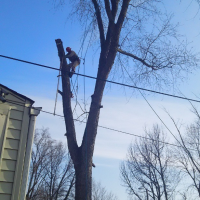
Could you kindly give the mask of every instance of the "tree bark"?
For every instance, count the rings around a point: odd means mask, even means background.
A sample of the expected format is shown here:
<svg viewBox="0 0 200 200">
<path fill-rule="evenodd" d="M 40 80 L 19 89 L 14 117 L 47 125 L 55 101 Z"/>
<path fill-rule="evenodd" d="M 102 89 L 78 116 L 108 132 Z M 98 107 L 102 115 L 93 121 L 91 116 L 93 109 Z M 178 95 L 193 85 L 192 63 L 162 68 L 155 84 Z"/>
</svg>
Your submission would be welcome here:
<svg viewBox="0 0 200 200">
<path fill-rule="evenodd" d="M 61 40 L 57 38 L 56 43 L 61 64 L 62 85 L 63 91 L 62 95 L 63 103 L 63 109 L 67 133 L 66 133 L 70 155 L 72 159 L 74 164 L 76 181 L 75 182 L 75 200 L 91 200 L 92 176 L 92 160 L 98 124 L 102 99 L 106 81 L 101 81 L 107 79 L 114 62 L 117 52 L 118 43 L 122 25 L 128 8 L 128 4 L 131 0 L 123 0 L 123 5 L 116 25 L 112 19 L 110 21 L 107 35 L 105 40 L 104 31 L 102 24 L 101 14 L 96 0 L 92 0 L 96 13 L 100 34 L 101 50 L 99 62 L 99 66 L 97 75 L 97 79 L 94 92 L 92 99 L 88 118 L 81 146 L 79 148 L 76 139 L 75 125 L 74 127 L 73 115 L 71 107 L 71 95 L 69 73 L 70 69 L 66 61 L 64 49 Z M 112 14 L 114 18 L 116 14 L 115 9 Z M 109 9 L 107 4 L 106 4 L 109 12 L 111 17 L 110 7 Z M 113 7 L 116 8 L 118 3 Z"/>
<path fill-rule="evenodd" d="M 91 156 L 88 156 L 87 152 L 86 154 L 82 153 L 82 155 L 80 159 L 80 164 L 75 166 L 75 173 L 76 177 L 75 188 L 75 200 L 79 200 L 83 199 L 90 200 L 91 198 L 92 179 L 92 173 Z"/>
<path fill-rule="evenodd" d="M 90 200 L 91 198 L 92 176 L 92 159 L 94 147 L 94 142 L 96 134 L 98 120 L 91 121 L 90 123 L 87 123 L 84 135 L 84 140 L 79 148 L 77 143 L 74 124 L 72 111 L 71 106 L 71 99 L 70 92 L 71 94 L 70 85 L 69 72 L 70 70 L 65 58 L 65 54 L 61 39 L 56 39 L 56 43 L 61 64 L 62 85 L 63 91 L 62 95 L 63 103 L 63 109 L 67 133 L 66 133 L 70 155 L 73 161 L 75 172 L 76 181 L 75 182 L 75 200 L 81 200 L 85 199 Z M 93 118 L 97 119 L 99 108 L 96 103 L 92 103 L 91 108 L 93 108 L 91 112 L 93 113 Z"/>
<path fill-rule="evenodd" d="M 68 144 L 69 152 L 74 164 L 76 181 L 75 182 L 75 200 L 81 200 L 85 199 L 89 200 L 91 199 L 92 177 L 92 159 L 93 155 L 94 147 L 98 124 L 100 111 L 104 88 L 106 83 L 105 81 L 97 80 L 94 93 L 92 96 L 92 100 L 88 119 L 85 130 L 81 146 L 79 148 L 76 139 L 75 129 L 74 124 L 72 111 L 71 106 L 71 101 L 70 92 L 71 94 L 70 85 L 69 72 L 70 70 L 66 62 L 64 49 L 61 40 L 57 38 L 56 42 L 58 50 L 58 54 L 60 58 L 61 65 L 62 85 L 63 91 L 62 95 L 63 103 L 63 109 L 66 127 L 67 135 L 66 133 Z M 98 75 L 101 79 L 107 79 L 109 73 L 115 57 L 117 51 L 114 51 L 114 55 L 112 55 L 112 62 L 102 62 L 102 59 L 99 66 Z"/>
</svg>

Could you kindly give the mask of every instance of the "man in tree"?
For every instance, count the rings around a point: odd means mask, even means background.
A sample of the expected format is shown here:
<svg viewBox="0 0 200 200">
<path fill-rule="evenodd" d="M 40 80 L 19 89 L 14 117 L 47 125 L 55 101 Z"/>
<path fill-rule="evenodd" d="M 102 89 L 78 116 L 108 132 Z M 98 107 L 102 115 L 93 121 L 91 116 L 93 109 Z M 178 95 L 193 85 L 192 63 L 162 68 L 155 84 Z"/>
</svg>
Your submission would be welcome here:
<svg viewBox="0 0 200 200">
<path fill-rule="evenodd" d="M 99 53 L 99 61 L 96 66 L 97 72 L 97 77 L 92 97 L 82 141 L 80 145 L 78 145 L 75 128 L 74 119 L 71 103 L 69 74 L 71 70 L 69 65 L 67 65 L 65 57 L 66 57 L 61 39 L 56 39 L 59 58 L 62 65 L 61 75 L 62 73 L 63 103 L 63 110 L 66 127 L 68 147 L 74 165 L 76 182 L 75 183 L 75 200 L 91 200 L 92 178 L 92 160 L 97 132 L 103 95 L 107 79 L 112 69 L 122 70 L 121 76 L 127 68 L 127 75 L 135 84 L 160 87 L 166 85 L 174 84 L 174 81 L 182 77 L 180 72 L 187 72 L 193 69 L 197 66 L 195 56 L 189 51 L 187 47 L 178 36 L 176 30 L 176 26 L 171 25 L 170 21 L 171 17 L 168 17 L 168 14 L 162 14 L 162 9 L 160 10 L 158 5 L 160 1 L 154 0 L 135 1 L 133 0 L 83 0 L 74 0 L 72 1 L 66 0 L 67 4 L 72 3 L 72 12 L 81 23 L 86 24 L 85 35 L 84 41 L 91 38 L 98 39 L 100 48 Z M 60 5 L 63 5 L 63 1 L 60 0 Z"/>
<path fill-rule="evenodd" d="M 66 50 L 68 53 L 66 54 L 66 58 L 67 58 L 72 62 L 68 65 L 70 65 L 70 70 L 71 70 L 69 75 L 70 79 L 75 72 L 75 68 L 80 64 L 80 60 L 77 54 L 73 51 L 72 51 L 70 47 L 67 47 Z"/>
</svg>

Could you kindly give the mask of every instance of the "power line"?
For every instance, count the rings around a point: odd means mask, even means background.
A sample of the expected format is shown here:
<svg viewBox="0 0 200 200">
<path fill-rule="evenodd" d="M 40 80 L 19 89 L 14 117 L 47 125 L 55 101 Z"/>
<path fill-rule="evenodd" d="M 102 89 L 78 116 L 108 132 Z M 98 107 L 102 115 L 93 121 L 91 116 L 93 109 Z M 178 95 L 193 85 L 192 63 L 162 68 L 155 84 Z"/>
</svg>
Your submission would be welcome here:
<svg viewBox="0 0 200 200">
<path fill-rule="evenodd" d="M 74 73 L 74 74 L 85 77 L 93 79 L 100 80 L 105 82 L 112 83 L 114 84 L 123 86 L 132 88 L 145 91 L 155 93 L 162 95 L 168 96 L 181 99 L 191 101 L 200 103 L 200 100 L 197 100 L 193 99 L 180 96 L 170 94 L 156 91 L 152 90 L 139 87 L 131 85 L 121 83 L 113 81 L 105 80 L 106 79 L 101 79 L 91 76 L 81 74 L 77 73 Z"/>
<path fill-rule="evenodd" d="M 155 91 L 142 88 L 121 83 L 98 78 L 90 76 L 84 74 L 74 73 L 74 74 L 85 77 L 89 78 L 103 81 L 115 84 L 124 86 L 133 88 L 138 89 L 140 93 L 143 97 L 147 103 L 156 115 L 168 130 L 179 143 L 180 143 L 171 131 L 160 117 L 153 108 L 145 97 L 141 92 L 140 90 L 142 90 L 155 93 L 164 95 L 169 96 L 186 100 L 198 102 L 200 103 L 200 101 L 183 97 L 169 94 Z M 58 68 L 55 68 L 40 64 L 27 61 L 10 57 L 2 55 L 0 55 L 0 57 L 2 57 L 22 62 L 47 68 L 60 71 Z M 98 127 L 105 128 L 111 130 L 136 136 L 136 135 L 113 129 L 104 127 L 99 125 Z M 43 111 L 41 112 L 45 112 L 49 114 L 53 114 L 53 113 L 47 112 L 48 111 Z M 131 76 L 129 74 L 126 69 L 126 71 L 131 79 L 132 80 Z M 76 121 L 81 121 L 79 120 L 73 119 Z M 58 115 L 54 113 L 54 114 L 58 116 Z M 63 116 L 60 115 L 62 118 Z M 138 134 L 137 137 L 139 137 Z M 147 139 L 149 138 L 144 138 Z M 85 121 L 84 123 L 86 123 Z M 176 144 L 175 146 L 177 146 Z M 179 147 L 181 147 L 180 145 Z"/>
<path fill-rule="evenodd" d="M 27 61 L 20 59 L 15 58 L 2 55 L 0 55 L 0 57 L 1 57 L 13 60 L 26 63 L 29 64 L 30 64 L 42 67 L 51 69 L 55 70 L 59 70 L 60 69 L 56 68 L 44 65 L 32 62 Z"/>
<path fill-rule="evenodd" d="M 155 140 L 154 139 L 143 136 L 142 136 L 135 134 L 124 131 L 119 130 L 115 129 L 100 125 L 96 126 L 104 129 L 109 130 L 116 132 L 121 133 L 128 135 L 129 135 L 140 138 L 149 140 L 153 141 L 157 141 Z M 41 112 L 55 116 L 61 117 L 65 118 L 64 117 L 63 115 L 55 114 L 51 112 L 43 110 L 42 110 L 32 107 L 33 109 L 41 111 Z M 28 108 L 31 108 L 25 105 L 20 102 L 15 101 L 11 100 L 6 100 L 7 102 L 17 105 Z M 160 141 L 158 142 L 160 142 L 167 145 L 178 147 L 179 147 L 179 148 L 183 146 L 181 146 L 174 144 L 166 142 Z M 72 119 L 75 121 L 83 123 L 88 123 L 77 119 Z M 193 150 L 195 149 L 191 149 L 189 150 Z"/>
<path fill-rule="evenodd" d="M 98 127 L 109 130 L 116 132 L 121 133 L 128 135 L 129 135 L 140 138 L 149 140 L 157 142 L 157 140 L 154 140 L 154 139 L 143 136 L 138 135 L 136 134 L 130 133 L 123 131 L 107 127 L 99 125 L 98 126 Z M 37 111 L 43 112 L 47 114 L 50 114 L 55 116 L 64 117 L 63 115 L 55 114 L 54 113 L 42 110 L 32 107 L 32 109 L 39 110 Z M 178 147 L 181 148 L 179 147 L 183 148 L 183 147 L 178 145 L 166 142 L 160 141 L 159 139 L 159 142 L 167 145 Z M 19 105 L 23 107 L 30 108 L 30 107 L 20 104 L 17 104 L 16 101 L 8 100 L 5 101 L 12 103 L 13 104 Z M 87 123 L 85 122 L 80 120 L 74 119 L 72 120 L 77 121 L 83 123 Z M 186 149 L 196 151 L 195 149 L 188 148 Z M 176 167 L 175 165 L 169 165 L 173 167 L 175 166 Z M 20 101 L 19 103 L 21 103 Z M 2 104 L 1 102 L 0 104 Z M 178 165 L 177 167 L 179 167 Z"/>
<path fill-rule="evenodd" d="M 165 127 L 175 139 L 180 145 L 182 148 L 182 145 L 176 137 L 168 127 L 166 124 L 158 114 L 152 106 L 144 95 L 140 90 L 138 90 L 146 102 L 152 110 L 154 113 Z M 124 69 L 128 75 L 130 79 L 134 82 L 132 78 L 124 66 L 122 65 Z"/>
<path fill-rule="evenodd" d="M 154 93 L 162 95 L 169 96 L 175 98 L 177 98 L 190 101 L 196 102 L 200 103 L 200 100 L 197 100 L 193 99 L 180 96 L 174 95 L 167 93 L 160 92 L 152 90 L 139 87 L 131 85 L 121 83 L 113 81 L 105 80 L 106 79 L 101 79 L 91 76 L 78 73 L 73 73 L 79 76 L 82 76 L 88 78 L 102 81 L 114 84 L 123 86 L 132 88 L 145 91 Z M 60 71 L 58 70 L 60 69 L 52 67 L 36 63 L 23 60 L 15 58 L 2 55 L 0 55 L 0 57 L 1 57 L 17 61 L 22 62 L 29 64 L 35 65 L 46 68 L 56 70 Z"/>
<path fill-rule="evenodd" d="M 96 127 L 104 128 L 102 129 L 110 130 L 115 132 L 122 133 L 128 135 L 129 135 L 140 138 L 149 140 L 157 142 L 157 140 L 154 140 L 154 139 L 143 136 L 142 136 L 135 134 L 119 130 L 111 128 L 104 126 L 99 125 Z M 33 109 L 38 110 L 47 114 L 53 115 L 56 116 L 65 118 L 64 117 L 63 115 L 55 114 L 51 112 L 42 110 L 32 107 Z M 164 144 L 176 147 L 183 148 L 183 146 L 174 144 L 168 142 L 164 142 L 159 140 L 159 142 Z M 22 102 L 18 102 L 11 100 L 7 100 L 7 102 L 9 102 L 13 104 L 19 105 L 23 107 L 29 108 L 31 108 L 22 104 L 20 103 Z M 88 123 L 77 119 L 72 119 L 75 121 L 83 123 Z M 186 148 L 189 150 L 196 151 L 196 149 Z"/>
</svg>

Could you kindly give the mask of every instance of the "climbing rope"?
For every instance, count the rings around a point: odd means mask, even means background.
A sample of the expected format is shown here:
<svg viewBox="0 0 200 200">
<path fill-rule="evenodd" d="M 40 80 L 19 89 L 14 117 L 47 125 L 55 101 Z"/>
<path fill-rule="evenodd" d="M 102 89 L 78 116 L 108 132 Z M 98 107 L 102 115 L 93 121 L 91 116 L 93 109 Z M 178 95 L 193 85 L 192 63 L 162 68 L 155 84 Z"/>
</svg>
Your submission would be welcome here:
<svg viewBox="0 0 200 200">
<path fill-rule="evenodd" d="M 61 63 L 60 61 L 60 68 L 58 78 L 57 87 L 56 94 L 55 103 L 54 110 L 54 114 L 55 116 L 57 102 L 58 92 L 60 79 L 62 66 L 63 62 L 63 58 Z"/>
</svg>

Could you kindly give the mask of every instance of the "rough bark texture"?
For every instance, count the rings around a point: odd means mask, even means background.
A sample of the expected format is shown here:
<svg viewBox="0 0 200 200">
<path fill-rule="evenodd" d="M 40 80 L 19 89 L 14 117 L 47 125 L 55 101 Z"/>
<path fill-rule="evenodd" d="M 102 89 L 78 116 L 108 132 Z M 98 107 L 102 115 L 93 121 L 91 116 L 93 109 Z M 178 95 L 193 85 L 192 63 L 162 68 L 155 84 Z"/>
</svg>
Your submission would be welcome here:
<svg viewBox="0 0 200 200">
<path fill-rule="evenodd" d="M 150 32 L 148 36 L 146 33 L 140 38 L 142 28 L 141 24 L 146 22 L 148 17 L 156 13 L 161 17 L 157 9 L 154 9 L 154 3 L 158 1 L 153 0 L 135 1 L 130 4 L 130 0 L 105 0 L 103 1 L 91 0 L 81 1 L 80 2 L 75 10 L 82 19 L 83 14 L 87 15 L 89 11 L 93 23 L 98 27 L 100 45 L 101 49 L 99 59 L 97 77 L 94 92 L 91 97 L 92 97 L 88 118 L 81 146 L 78 146 L 76 138 L 76 134 L 71 105 L 71 95 L 69 73 L 70 69 L 66 61 L 64 49 L 61 40 L 57 38 L 56 43 L 57 47 L 62 69 L 61 69 L 63 93 L 63 109 L 66 127 L 68 146 L 70 154 L 74 164 L 76 180 L 75 190 L 76 188 L 75 197 L 76 200 L 91 200 L 92 174 L 92 160 L 100 113 L 100 109 L 104 90 L 106 82 L 101 80 L 107 80 L 115 60 L 117 52 L 133 58 L 133 62 L 137 61 L 132 70 L 135 76 L 139 81 L 144 79 L 148 84 L 153 81 L 149 78 L 151 73 L 156 81 L 152 82 L 159 86 L 160 82 L 166 84 L 167 76 L 172 74 L 172 80 L 174 81 L 180 74 L 180 70 L 188 64 L 188 65 L 191 70 L 191 63 L 194 67 L 196 64 L 194 56 L 189 53 L 184 46 L 180 48 L 168 48 L 169 44 L 171 44 L 171 40 L 166 42 L 166 35 L 170 34 L 170 36 L 176 39 L 176 31 L 174 31 L 174 27 L 169 24 L 169 19 L 167 18 L 166 22 L 162 19 L 159 21 L 164 23 L 160 30 Z M 135 25 L 127 31 L 124 39 L 121 43 L 122 46 L 123 43 L 133 29 L 140 32 L 133 33 L 130 40 L 128 39 L 127 45 L 133 53 L 130 53 L 121 49 L 119 45 L 119 40 L 122 27 L 122 26 Z M 164 69 L 164 78 L 158 69 Z M 138 13 L 141 7 L 141 18 Z M 127 12 L 128 8 L 131 5 L 132 9 Z M 132 38 L 133 46 L 129 44 Z M 157 25 L 155 21 L 156 26 L 152 28 L 157 30 Z M 169 68 L 170 69 L 169 73 L 165 74 Z M 89 10 L 84 7 L 89 6 Z M 140 65 L 136 66 L 137 62 Z M 132 15 L 134 11 L 136 14 Z M 175 67 L 176 70 L 172 71 Z M 146 11 L 150 12 L 150 15 Z M 161 36 L 162 40 L 159 39 Z"/>
<path fill-rule="evenodd" d="M 65 54 L 61 39 L 56 39 L 56 43 L 58 50 L 58 54 L 60 59 L 62 70 L 61 69 L 62 80 L 63 96 L 62 94 L 63 102 L 63 109 L 66 127 L 67 135 L 66 133 L 67 138 L 69 151 L 74 164 L 76 180 L 75 187 L 75 200 L 91 200 L 92 176 L 92 159 L 94 150 L 95 140 L 96 136 L 100 112 L 100 108 L 104 90 L 106 82 L 101 80 L 106 80 L 114 63 L 115 57 L 116 57 L 119 38 L 122 26 L 128 7 L 130 0 L 124 0 L 122 6 L 118 19 L 115 24 L 114 21 L 116 14 L 119 1 L 112 1 L 113 6 L 111 11 L 108 5 L 108 1 L 105 2 L 107 11 L 109 14 L 109 25 L 106 37 L 103 28 L 100 10 L 98 4 L 96 0 L 92 0 L 93 5 L 96 12 L 96 16 L 99 28 L 100 35 L 101 49 L 97 79 L 94 92 L 91 103 L 88 119 L 85 130 L 81 146 L 79 148 L 77 143 L 72 111 L 71 107 L 70 86 L 70 80 L 68 75 L 70 70 L 65 58 Z"/>
<path fill-rule="evenodd" d="M 62 68 L 61 72 L 62 76 L 62 82 L 63 92 L 62 96 L 63 100 L 63 109 L 66 127 L 67 135 L 66 133 L 67 138 L 69 151 L 74 164 L 76 178 L 75 189 L 76 193 L 75 194 L 75 199 L 77 200 L 86 199 L 91 200 L 92 174 L 92 159 L 94 148 L 95 140 L 97 132 L 97 128 L 99 119 L 100 107 L 104 89 L 105 85 L 105 81 L 97 81 L 95 89 L 94 95 L 92 95 L 92 100 L 90 109 L 90 113 L 88 119 L 82 143 L 80 147 L 78 147 L 76 137 L 74 124 L 71 106 L 70 87 L 69 68 L 66 62 L 64 49 L 61 40 L 57 38 L 56 42 L 58 50 L 58 55 L 59 55 Z M 107 79 L 107 71 L 103 73 L 99 76 L 103 79 Z"/>
<path fill-rule="evenodd" d="M 92 130 L 87 130 L 87 128 L 86 128 L 84 136 L 86 138 L 84 143 L 79 147 L 78 148 L 76 137 L 72 111 L 71 106 L 71 98 L 70 94 L 71 90 L 70 91 L 69 67 L 66 62 L 64 49 L 62 43 L 61 39 L 57 39 L 56 44 L 58 49 L 58 53 L 59 55 L 62 68 L 61 70 L 62 78 L 62 82 L 63 92 L 62 96 L 63 100 L 63 109 L 66 127 L 68 146 L 70 154 L 74 164 L 76 180 L 75 185 L 75 198 L 76 200 L 85 199 L 90 199 L 91 195 L 92 173 L 92 157 L 94 148 L 94 144 L 92 145 L 91 145 L 93 140 L 88 140 L 88 135 L 94 135 L 88 132 Z"/>
</svg>

